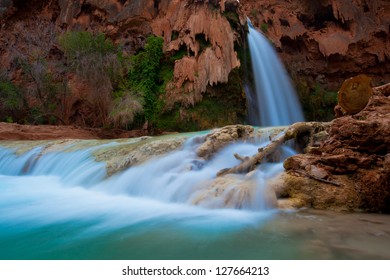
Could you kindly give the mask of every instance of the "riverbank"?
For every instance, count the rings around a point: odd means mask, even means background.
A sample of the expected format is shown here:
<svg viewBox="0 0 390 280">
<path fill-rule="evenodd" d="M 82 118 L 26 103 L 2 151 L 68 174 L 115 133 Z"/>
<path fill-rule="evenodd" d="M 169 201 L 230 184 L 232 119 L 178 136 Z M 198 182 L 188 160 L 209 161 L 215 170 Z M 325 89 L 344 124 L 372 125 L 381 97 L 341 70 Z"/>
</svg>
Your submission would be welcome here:
<svg viewBox="0 0 390 280">
<path fill-rule="evenodd" d="M 117 129 L 91 128 L 72 126 L 44 125 L 22 125 L 14 123 L 8 123 L 0 122 L 0 140 L 48 140 L 71 139 L 107 139 L 130 138 L 143 136 L 147 135 L 147 132 L 142 130 L 135 130 L 129 131 Z"/>
</svg>

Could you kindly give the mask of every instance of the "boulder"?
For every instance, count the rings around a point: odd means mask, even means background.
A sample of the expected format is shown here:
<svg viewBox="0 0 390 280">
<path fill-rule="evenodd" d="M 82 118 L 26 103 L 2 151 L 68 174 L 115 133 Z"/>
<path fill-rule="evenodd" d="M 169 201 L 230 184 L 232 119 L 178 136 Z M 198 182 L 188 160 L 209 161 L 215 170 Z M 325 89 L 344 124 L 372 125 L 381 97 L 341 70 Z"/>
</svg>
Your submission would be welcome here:
<svg viewBox="0 0 390 280">
<path fill-rule="evenodd" d="M 200 141 L 204 141 L 202 145 L 196 151 L 198 156 L 205 159 L 209 159 L 218 151 L 229 144 L 241 141 L 242 142 L 250 140 L 253 140 L 254 134 L 254 129 L 252 126 L 242 125 L 230 125 L 225 127 L 213 130 L 212 132 L 203 137 L 204 138 Z"/>
<path fill-rule="evenodd" d="M 344 81 L 338 93 L 338 105 L 348 114 L 355 114 L 359 112 L 364 109 L 372 95 L 371 79 L 365 75 L 360 75 L 353 77 Z"/>
</svg>

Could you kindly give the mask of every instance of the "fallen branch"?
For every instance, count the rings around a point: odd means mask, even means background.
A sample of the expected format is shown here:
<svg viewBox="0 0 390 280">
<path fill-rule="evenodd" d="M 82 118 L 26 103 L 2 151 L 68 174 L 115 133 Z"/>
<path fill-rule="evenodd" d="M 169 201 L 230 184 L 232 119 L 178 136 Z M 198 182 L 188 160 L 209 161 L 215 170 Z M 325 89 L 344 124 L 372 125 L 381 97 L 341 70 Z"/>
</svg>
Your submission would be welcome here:
<svg viewBox="0 0 390 280">
<path fill-rule="evenodd" d="M 249 157 L 243 157 L 239 155 L 236 153 L 235 152 L 234 157 L 242 162 L 243 162 L 249 159 Z"/>
<path fill-rule="evenodd" d="M 255 169 L 257 165 L 261 164 L 263 160 L 276 151 L 282 144 L 291 139 L 296 138 L 298 134 L 308 132 L 311 136 L 314 130 L 314 129 L 318 127 L 318 123 L 312 122 L 298 122 L 290 126 L 284 134 L 272 140 L 270 144 L 265 147 L 259 149 L 258 153 L 250 157 L 243 157 L 237 154 L 233 155 L 242 162 L 234 167 L 220 170 L 217 174 L 217 176 L 221 176 L 226 174 L 241 173 L 247 173 Z"/>
<path fill-rule="evenodd" d="M 320 178 L 311 174 L 304 172 L 301 170 L 293 170 L 293 172 L 294 172 L 307 177 L 311 179 L 313 179 L 323 183 L 329 184 L 337 186 L 342 186 L 341 184 L 336 182 Z"/>
</svg>

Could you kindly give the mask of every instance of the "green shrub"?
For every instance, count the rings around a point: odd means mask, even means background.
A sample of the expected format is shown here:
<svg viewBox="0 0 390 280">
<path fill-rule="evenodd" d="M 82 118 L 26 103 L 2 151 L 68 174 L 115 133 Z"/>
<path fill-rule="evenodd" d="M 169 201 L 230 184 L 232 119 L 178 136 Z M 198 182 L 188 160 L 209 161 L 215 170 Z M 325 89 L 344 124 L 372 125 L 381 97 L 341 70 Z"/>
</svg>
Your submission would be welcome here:
<svg viewBox="0 0 390 280">
<path fill-rule="evenodd" d="M 0 77 L 0 120 L 8 122 L 12 122 L 19 119 L 23 113 L 25 101 L 22 93 L 19 88 L 15 86 L 12 82 Z"/>
<path fill-rule="evenodd" d="M 67 58 L 67 59 L 73 63 L 77 63 L 79 59 L 88 55 L 98 53 L 103 56 L 108 54 L 117 53 L 117 49 L 111 41 L 105 37 L 105 34 L 101 33 L 95 35 L 89 32 L 81 32 L 69 31 L 59 37 L 59 43 Z"/>
<path fill-rule="evenodd" d="M 159 78 L 161 68 L 161 61 L 163 57 L 163 39 L 159 37 L 149 36 L 143 50 L 131 58 L 131 68 L 128 75 L 128 83 L 131 88 L 142 93 L 144 101 L 144 114 L 145 118 L 150 124 L 154 123 L 158 114 L 159 107 L 158 97 L 161 85 L 161 81 Z"/>
</svg>

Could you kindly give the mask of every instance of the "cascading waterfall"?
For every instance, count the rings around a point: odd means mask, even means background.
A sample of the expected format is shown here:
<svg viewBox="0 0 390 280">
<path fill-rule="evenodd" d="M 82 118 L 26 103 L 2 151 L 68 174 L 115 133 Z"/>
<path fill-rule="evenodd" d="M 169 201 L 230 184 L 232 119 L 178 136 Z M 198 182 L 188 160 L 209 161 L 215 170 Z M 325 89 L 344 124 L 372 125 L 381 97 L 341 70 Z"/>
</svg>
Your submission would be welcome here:
<svg viewBox="0 0 390 280">
<path fill-rule="evenodd" d="M 255 116 L 249 116 L 253 124 L 263 126 L 276 126 L 287 125 L 304 120 L 302 110 L 299 101 L 285 69 L 283 65 L 280 61 L 275 50 L 266 37 L 256 30 L 248 19 L 248 26 L 249 30 L 248 37 L 248 41 L 250 53 L 256 94 L 249 102 L 256 102 L 255 109 L 250 111 Z"/>
</svg>

